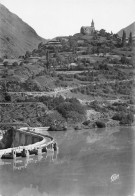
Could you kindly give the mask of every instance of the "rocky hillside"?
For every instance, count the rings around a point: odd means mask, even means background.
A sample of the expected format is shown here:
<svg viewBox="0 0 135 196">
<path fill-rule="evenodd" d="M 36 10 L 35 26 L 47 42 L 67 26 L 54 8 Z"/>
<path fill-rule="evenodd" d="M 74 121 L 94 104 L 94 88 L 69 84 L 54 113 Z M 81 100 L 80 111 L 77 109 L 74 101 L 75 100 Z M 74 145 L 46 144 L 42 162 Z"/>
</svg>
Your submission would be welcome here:
<svg viewBox="0 0 135 196">
<path fill-rule="evenodd" d="M 37 35 L 37 34 L 34 29 L 24 22 L 16 15 L 10 12 L 6 7 L 1 4 L 0 5 L 0 56 L 7 55 L 9 56 L 7 57 L 16 57 L 20 55 L 24 55 L 26 51 L 30 51 L 37 47 L 38 44 L 43 41 L 44 43 L 45 41 L 45 40 Z"/>
<path fill-rule="evenodd" d="M 133 23 L 126 27 L 120 30 L 118 33 L 119 36 L 122 37 L 123 31 L 124 29 L 128 38 L 130 32 L 132 32 L 132 35 L 135 36 L 135 22 L 133 22 Z"/>
</svg>

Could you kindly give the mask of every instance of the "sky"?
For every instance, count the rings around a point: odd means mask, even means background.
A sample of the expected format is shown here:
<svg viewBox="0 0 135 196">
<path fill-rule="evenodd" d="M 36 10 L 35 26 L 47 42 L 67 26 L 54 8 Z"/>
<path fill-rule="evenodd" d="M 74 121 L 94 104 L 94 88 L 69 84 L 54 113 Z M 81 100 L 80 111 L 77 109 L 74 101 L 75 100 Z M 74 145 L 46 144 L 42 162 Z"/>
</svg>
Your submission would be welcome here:
<svg viewBox="0 0 135 196">
<path fill-rule="evenodd" d="M 30 25 L 40 36 L 44 38 L 49 39 L 53 38 L 57 36 L 66 36 L 81 32 L 80 31 L 81 26 L 90 26 L 93 18 L 95 24 L 95 30 L 105 29 L 108 33 L 109 32 L 117 33 L 121 29 L 129 25 L 135 21 L 135 0 L 0 0 L 0 3 L 7 7 L 9 10 L 17 15 L 24 21 Z"/>
</svg>

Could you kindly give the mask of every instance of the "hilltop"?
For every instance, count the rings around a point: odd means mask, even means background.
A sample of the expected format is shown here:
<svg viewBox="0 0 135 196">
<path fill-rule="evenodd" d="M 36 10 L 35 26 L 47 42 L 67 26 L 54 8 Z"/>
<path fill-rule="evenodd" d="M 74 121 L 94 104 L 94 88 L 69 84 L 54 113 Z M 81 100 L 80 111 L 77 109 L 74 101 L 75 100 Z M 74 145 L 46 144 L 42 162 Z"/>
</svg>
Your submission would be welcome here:
<svg viewBox="0 0 135 196">
<path fill-rule="evenodd" d="M 0 97 L 1 107 L 0 122 L 20 122 L 26 123 L 31 126 L 51 126 L 53 130 L 59 130 L 63 129 L 63 124 L 67 123 L 67 125 L 75 127 L 79 123 L 79 126 L 87 128 L 111 126 L 130 124 L 133 122 L 135 112 L 133 108 L 134 104 L 133 90 L 134 88 L 134 65 L 132 60 L 133 54 L 132 48 L 135 44 L 127 42 L 123 45 L 120 37 L 116 34 L 106 32 L 103 28 L 99 31 L 95 30 L 92 34 L 77 33 L 72 36 L 58 37 L 45 43 L 38 44 L 38 47 L 30 52 L 27 52 L 18 59 L 0 59 L 0 74 L 1 88 L 2 92 Z M 54 128 L 58 125 L 57 129 Z M 8 104 L 4 104 L 8 101 Z"/>
<path fill-rule="evenodd" d="M 18 57 L 19 55 L 23 55 L 25 52 L 33 49 L 37 47 L 37 46 L 41 41 L 45 42 L 45 40 L 39 36 L 38 35 L 35 30 L 26 23 L 23 21 L 16 15 L 10 12 L 6 7 L 1 4 L 0 5 L 0 48 L 0 56 L 6 55 L 9 57 Z"/>
<path fill-rule="evenodd" d="M 132 32 L 132 35 L 135 36 L 135 22 L 133 22 L 133 23 L 122 29 L 117 33 L 120 37 L 122 37 L 123 31 L 124 29 L 128 38 L 130 32 Z"/>
</svg>

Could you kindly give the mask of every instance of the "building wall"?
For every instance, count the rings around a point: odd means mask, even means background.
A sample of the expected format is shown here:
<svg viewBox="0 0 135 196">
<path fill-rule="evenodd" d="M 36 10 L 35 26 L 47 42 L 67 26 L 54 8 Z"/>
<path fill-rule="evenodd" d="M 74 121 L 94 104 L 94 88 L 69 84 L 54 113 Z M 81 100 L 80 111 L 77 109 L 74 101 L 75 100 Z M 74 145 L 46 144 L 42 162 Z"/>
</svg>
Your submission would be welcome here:
<svg viewBox="0 0 135 196">
<path fill-rule="evenodd" d="M 84 34 L 85 35 L 93 35 L 93 34 L 95 30 L 95 28 L 90 26 L 85 26 L 81 27 L 80 33 Z"/>
</svg>

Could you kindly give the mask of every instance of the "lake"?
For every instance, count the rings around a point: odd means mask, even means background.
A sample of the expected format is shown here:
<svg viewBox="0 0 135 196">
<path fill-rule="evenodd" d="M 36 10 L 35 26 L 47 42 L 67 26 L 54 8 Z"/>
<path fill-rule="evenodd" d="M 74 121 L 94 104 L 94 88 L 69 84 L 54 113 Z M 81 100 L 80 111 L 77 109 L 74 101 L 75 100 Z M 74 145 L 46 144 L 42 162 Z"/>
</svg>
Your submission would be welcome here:
<svg viewBox="0 0 135 196">
<path fill-rule="evenodd" d="M 58 154 L 49 153 L 48 155 L 38 156 L 27 158 L 20 158 L 16 161 L 10 160 L 0 160 L 0 196 L 72 196 L 133 196 L 135 192 L 134 183 L 134 174 L 135 148 L 134 144 L 135 138 L 135 127 L 120 127 L 114 128 L 81 131 L 72 131 L 52 133 L 58 144 L 59 148 Z"/>
</svg>

